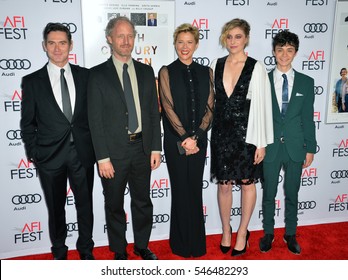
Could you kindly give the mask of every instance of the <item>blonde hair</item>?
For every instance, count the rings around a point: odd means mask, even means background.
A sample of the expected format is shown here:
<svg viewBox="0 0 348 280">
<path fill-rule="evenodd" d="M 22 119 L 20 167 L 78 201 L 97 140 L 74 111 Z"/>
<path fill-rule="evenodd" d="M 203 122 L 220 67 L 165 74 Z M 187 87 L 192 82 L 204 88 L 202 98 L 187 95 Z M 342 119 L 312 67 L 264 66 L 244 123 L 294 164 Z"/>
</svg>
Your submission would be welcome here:
<svg viewBox="0 0 348 280">
<path fill-rule="evenodd" d="M 231 30 L 237 27 L 243 30 L 244 33 L 247 38 L 249 38 L 250 31 L 250 27 L 249 23 L 245 20 L 237 18 L 235 18 L 224 24 L 223 28 L 222 26 L 221 34 L 219 38 L 220 45 L 223 47 L 226 47 L 226 39 L 229 32 Z M 248 39 L 248 41 L 245 47 L 248 45 L 249 41 Z"/>
<path fill-rule="evenodd" d="M 188 23 L 186 23 L 179 25 L 175 30 L 173 36 L 173 43 L 175 44 L 177 40 L 178 35 L 183 32 L 188 32 L 192 34 L 196 43 L 196 45 L 199 41 L 199 31 L 197 27 L 195 27 Z"/>
</svg>

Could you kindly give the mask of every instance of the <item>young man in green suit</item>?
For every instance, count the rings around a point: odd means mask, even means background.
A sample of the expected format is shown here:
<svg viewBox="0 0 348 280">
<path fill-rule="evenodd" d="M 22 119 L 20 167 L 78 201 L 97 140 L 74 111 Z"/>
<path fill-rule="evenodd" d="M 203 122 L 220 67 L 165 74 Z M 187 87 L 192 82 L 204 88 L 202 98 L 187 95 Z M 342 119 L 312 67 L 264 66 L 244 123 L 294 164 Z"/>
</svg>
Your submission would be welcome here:
<svg viewBox="0 0 348 280">
<path fill-rule="evenodd" d="M 301 249 L 296 239 L 296 235 L 298 203 L 298 193 L 300 188 L 302 168 L 306 168 L 312 164 L 316 150 L 315 127 L 313 119 L 314 107 L 313 109 L 314 97 L 314 80 L 310 77 L 296 71 L 292 68 L 292 62 L 296 55 L 299 47 L 299 40 L 297 35 L 288 31 L 282 31 L 275 36 L 272 43 L 274 55 L 277 63 L 276 68 L 269 73 L 269 78 L 271 83 L 272 95 L 274 138 L 274 143 L 267 146 L 265 158 L 263 162 L 264 175 L 263 188 L 263 197 L 262 204 L 264 237 L 260 239 L 259 247 L 262 252 L 268 252 L 272 247 L 272 243 L 274 239 L 274 230 L 275 198 L 277 193 L 279 173 L 282 167 L 284 171 L 285 217 L 285 229 L 284 240 L 287 244 L 288 249 L 295 254 L 300 254 Z"/>
</svg>

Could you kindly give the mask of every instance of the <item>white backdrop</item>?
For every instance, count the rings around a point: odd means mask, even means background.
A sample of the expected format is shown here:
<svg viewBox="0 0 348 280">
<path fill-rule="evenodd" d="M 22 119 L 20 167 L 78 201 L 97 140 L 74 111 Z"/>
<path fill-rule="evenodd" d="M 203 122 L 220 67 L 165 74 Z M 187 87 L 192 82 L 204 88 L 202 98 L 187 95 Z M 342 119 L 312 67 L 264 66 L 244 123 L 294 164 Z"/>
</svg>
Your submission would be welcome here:
<svg viewBox="0 0 348 280">
<path fill-rule="evenodd" d="M 228 54 L 217 44 L 222 24 L 235 17 L 245 18 L 251 25 L 251 40 L 247 51 L 249 55 L 263 62 L 268 70 L 274 67 L 271 46 L 272 37 L 281 29 L 289 29 L 300 36 L 300 48 L 294 63 L 294 68 L 315 78 L 315 90 L 316 94 L 314 119 L 316 124 L 318 151 L 313 165 L 303 171 L 299 202 L 299 225 L 305 225 L 348 221 L 348 140 L 347 123 L 325 123 L 326 105 L 332 90 L 328 84 L 336 0 L 285 0 L 271 1 L 257 0 L 135 1 L 67 0 L 0 0 L 0 121 L 0 147 L 2 158 L 0 169 L 1 186 L 0 195 L 1 226 L 0 233 L 0 258 L 5 258 L 50 251 L 47 222 L 47 211 L 35 168 L 26 158 L 21 138 L 19 125 L 21 105 L 21 92 L 20 85 L 22 77 L 40 68 L 48 61 L 42 47 L 42 30 L 49 21 L 66 23 L 73 33 L 74 47 L 69 62 L 90 67 L 106 59 L 105 48 L 95 51 L 91 44 L 106 44 L 103 37 L 105 24 L 93 24 L 93 17 L 99 14 L 93 10 L 94 3 L 113 6 L 112 11 L 117 13 L 117 2 L 136 9 L 141 13 L 156 12 L 162 16 L 166 13 L 168 22 L 161 32 L 142 26 L 138 28 L 146 35 L 141 46 L 153 46 L 157 39 L 158 52 L 152 52 L 151 57 L 156 74 L 161 65 L 170 63 L 175 57 L 172 45 L 172 28 L 184 22 L 192 23 L 200 29 L 200 45 L 195 55 L 197 62 L 208 65 L 213 59 Z M 162 154 L 162 166 L 152 174 L 150 194 L 154 204 L 154 223 L 151 240 L 168 239 L 170 212 L 170 184 L 167 173 L 164 154 Z M 204 210 L 207 234 L 221 233 L 221 228 L 216 199 L 216 185 L 209 182 L 210 154 L 208 149 L 203 185 Z M 96 175 L 94 191 L 94 208 L 95 218 L 94 239 L 97 247 L 107 245 L 102 190 L 99 179 Z M 77 228 L 73 193 L 67 188 L 67 221 L 68 233 L 67 244 L 71 249 L 75 248 Z M 258 199 L 250 224 L 250 230 L 262 229 L 261 187 L 258 183 L 257 187 Z M 240 217 L 240 186 L 234 186 L 234 204 L 231 210 L 231 225 L 236 232 Z M 281 186 L 283 180 L 280 175 L 280 186 L 276 201 L 276 227 L 283 227 L 284 198 Z M 129 205 L 129 195 L 126 191 L 126 209 L 129 221 L 127 234 L 128 242 L 133 242 Z M 346 51 L 333 70 L 338 74 L 341 67 L 348 67 L 348 56 Z M 348 33 L 340 43 L 347 49 Z"/>
</svg>

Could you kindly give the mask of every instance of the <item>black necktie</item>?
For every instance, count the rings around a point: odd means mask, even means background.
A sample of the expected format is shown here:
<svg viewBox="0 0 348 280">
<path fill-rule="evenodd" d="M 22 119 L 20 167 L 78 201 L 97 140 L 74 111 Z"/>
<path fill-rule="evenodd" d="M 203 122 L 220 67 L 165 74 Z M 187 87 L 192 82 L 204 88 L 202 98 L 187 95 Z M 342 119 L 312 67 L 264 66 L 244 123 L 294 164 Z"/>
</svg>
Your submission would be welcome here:
<svg viewBox="0 0 348 280">
<path fill-rule="evenodd" d="M 282 94 L 282 106 L 281 113 L 283 119 L 285 116 L 289 101 L 288 100 L 288 82 L 286 74 L 282 74 L 283 79 Z"/>
<path fill-rule="evenodd" d="M 123 66 L 123 82 L 124 92 L 128 110 L 128 128 L 131 133 L 134 133 L 138 127 L 138 123 L 135 105 L 130 78 L 127 70 L 128 66 L 126 62 Z"/>
<path fill-rule="evenodd" d="M 64 72 L 65 70 L 63 68 L 60 70 L 61 74 L 60 78 L 61 86 L 62 100 L 63 112 L 68 120 L 71 122 L 72 116 L 72 109 L 69 92 L 66 80 L 64 76 Z"/>
</svg>

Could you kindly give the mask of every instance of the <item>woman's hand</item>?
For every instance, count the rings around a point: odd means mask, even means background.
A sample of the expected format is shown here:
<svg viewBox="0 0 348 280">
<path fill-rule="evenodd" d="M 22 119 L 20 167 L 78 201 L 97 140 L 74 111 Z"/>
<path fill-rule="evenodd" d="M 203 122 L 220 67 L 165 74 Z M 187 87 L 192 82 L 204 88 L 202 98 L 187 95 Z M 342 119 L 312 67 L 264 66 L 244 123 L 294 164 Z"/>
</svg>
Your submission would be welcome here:
<svg viewBox="0 0 348 280">
<path fill-rule="evenodd" d="M 255 152 L 254 159 L 254 165 L 261 163 L 265 156 L 266 152 L 265 148 L 257 148 Z"/>
</svg>

